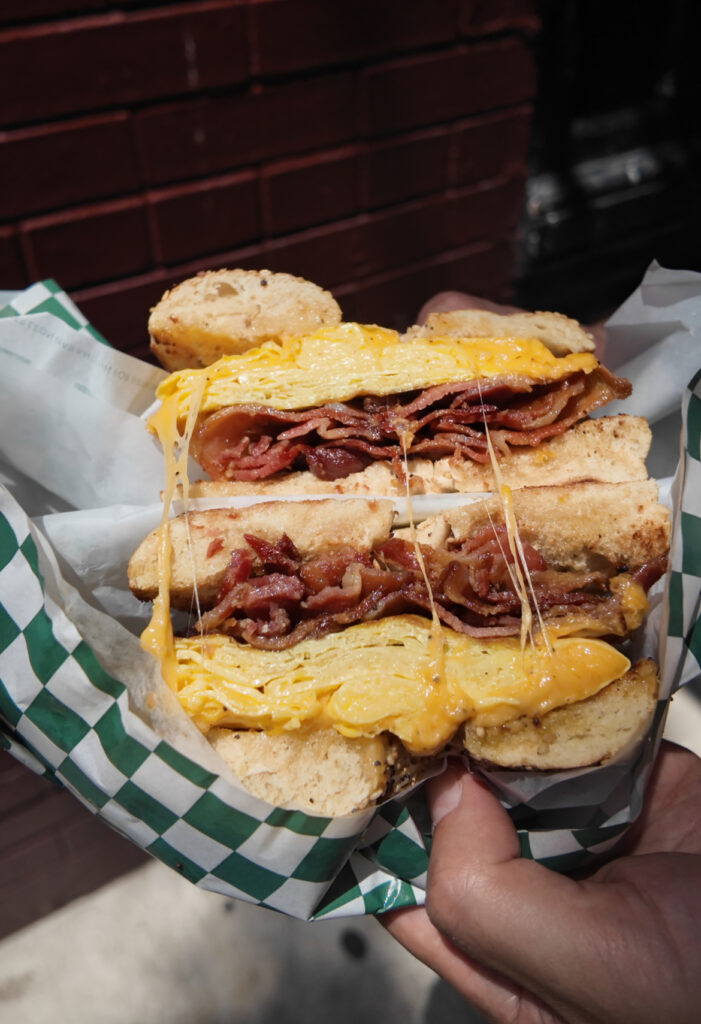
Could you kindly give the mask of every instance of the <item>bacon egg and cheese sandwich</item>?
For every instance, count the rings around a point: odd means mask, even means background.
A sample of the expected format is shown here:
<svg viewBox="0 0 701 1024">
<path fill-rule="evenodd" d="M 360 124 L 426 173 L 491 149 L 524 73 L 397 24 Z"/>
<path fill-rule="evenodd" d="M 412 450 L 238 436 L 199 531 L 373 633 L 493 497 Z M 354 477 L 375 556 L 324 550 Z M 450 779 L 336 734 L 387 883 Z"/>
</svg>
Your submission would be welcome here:
<svg viewBox="0 0 701 1024">
<path fill-rule="evenodd" d="M 250 791 L 272 803 L 331 816 L 373 804 L 417 778 L 434 757 L 457 748 L 496 765 L 542 769 L 577 767 L 604 761 L 643 734 L 657 697 L 657 670 L 651 661 L 631 665 L 624 643 L 646 613 L 648 588 L 664 572 L 669 530 L 667 511 L 658 504 L 655 483 L 647 481 L 524 489 L 514 492 L 508 510 L 498 495 L 476 501 L 405 530 L 394 530 L 392 501 L 360 498 L 267 502 L 243 508 L 190 511 L 145 538 L 129 563 L 129 586 L 141 600 L 158 600 L 167 584 L 166 604 L 191 613 L 186 635 L 172 637 L 169 617 L 155 617 L 146 636 L 183 708 Z M 167 573 L 160 557 L 166 539 Z"/>
<path fill-rule="evenodd" d="M 289 495 L 336 493 L 403 495 L 408 484 L 411 493 L 492 491 L 494 484 L 487 430 L 506 485 L 516 487 L 590 479 L 612 482 L 646 478 L 644 461 L 650 444 L 649 428 L 641 418 L 620 415 L 591 420 L 590 413 L 630 393 L 630 383 L 608 372 L 594 357 L 591 337 L 574 321 L 555 313 L 497 316 L 476 311 L 436 316 L 404 335 L 376 326 L 342 322 L 329 312 L 279 319 L 277 335 L 252 328 L 243 338 L 242 302 L 255 328 L 255 310 L 265 310 L 276 274 L 260 278 L 255 302 L 241 295 L 238 276 L 255 272 L 217 271 L 178 286 L 151 313 L 150 328 L 155 351 L 176 353 L 190 364 L 167 377 L 157 390 L 161 405 L 149 424 L 164 446 L 174 444 L 190 418 L 189 450 L 210 480 L 198 484 L 192 495 L 230 494 Z M 210 362 L 228 329 L 227 355 Z M 213 294 L 204 302 L 201 291 L 208 287 Z M 230 281 L 240 290 L 229 296 Z M 215 289 L 224 289 L 217 303 Z"/>
</svg>

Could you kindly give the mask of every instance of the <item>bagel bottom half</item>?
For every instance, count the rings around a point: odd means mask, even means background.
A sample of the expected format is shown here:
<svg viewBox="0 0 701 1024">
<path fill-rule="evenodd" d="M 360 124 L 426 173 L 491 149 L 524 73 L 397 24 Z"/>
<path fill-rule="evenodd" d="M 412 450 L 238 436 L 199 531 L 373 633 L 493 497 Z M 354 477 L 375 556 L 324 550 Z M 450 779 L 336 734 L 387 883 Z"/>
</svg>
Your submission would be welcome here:
<svg viewBox="0 0 701 1024">
<path fill-rule="evenodd" d="M 419 759 L 411 758 L 388 732 L 375 737 L 348 738 L 329 727 L 291 732 L 274 733 L 258 730 L 213 728 L 207 737 L 214 749 L 229 766 L 243 786 L 253 795 L 275 806 L 289 807 L 330 817 L 341 816 L 375 805 L 385 797 L 409 787 L 419 780 L 423 769 Z"/>
<path fill-rule="evenodd" d="M 658 669 L 653 661 L 646 659 L 638 662 L 624 675 L 590 698 L 554 709 L 541 717 L 524 716 L 500 726 L 487 728 L 468 724 L 464 727 L 463 742 L 465 750 L 475 759 L 508 769 L 564 770 L 604 763 L 643 738 L 653 716 L 659 692 Z"/>
</svg>

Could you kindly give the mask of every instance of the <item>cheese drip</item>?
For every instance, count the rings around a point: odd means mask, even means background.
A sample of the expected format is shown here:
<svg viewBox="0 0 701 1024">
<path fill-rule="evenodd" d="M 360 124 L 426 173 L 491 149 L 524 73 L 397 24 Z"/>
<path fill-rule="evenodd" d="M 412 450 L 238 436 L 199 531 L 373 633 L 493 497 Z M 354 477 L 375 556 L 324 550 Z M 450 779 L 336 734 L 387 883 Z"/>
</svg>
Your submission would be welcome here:
<svg viewBox="0 0 701 1024">
<path fill-rule="evenodd" d="M 206 376 L 199 382 L 191 404 L 182 435 L 177 429 L 177 402 L 174 395 L 165 400 L 158 411 L 151 417 L 149 424 L 160 442 L 164 456 L 165 478 L 162 499 L 162 510 L 158 533 L 158 593 L 153 603 L 150 621 L 140 636 L 141 647 L 160 662 L 162 678 L 172 690 L 177 690 L 174 638 L 170 615 L 171 545 L 167 524 L 170 510 L 176 490 L 179 486 L 186 510 L 189 502 L 189 481 L 187 466 L 190 441 L 195 427 L 200 403 L 206 384 Z M 193 568 L 195 599 L 199 611 L 195 576 Z"/>
<path fill-rule="evenodd" d="M 436 686 L 444 685 L 445 680 L 444 667 L 444 649 L 441 624 L 439 618 L 431 585 L 426 568 L 424 557 L 417 539 L 409 482 L 409 472 L 407 450 L 413 438 L 411 432 L 407 430 L 400 431 L 404 469 L 405 493 L 410 533 L 410 538 L 428 595 L 431 612 L 431 628 L 428 645 L 430 681 Z"/>
<path fill-rule="evenodd" d="M 354 625 L 337 634 L 303 642 L 282 651 L 262 651 L 220 635 L 176 640 L 177 694 L 184 709 L 204 733 L 215 726 L 279 731 L 330 724 L 346 737 L 375 736 L 388 729 L 414 754 L 428 754 L 443 748 L 464 721 L 486 726 L 499 725 L 524 715 L 539 716 L 553 708 L 591 696 L 629 670 L 629 660 L 602 640 L 567 637 L 552 639 L 549 653 L 540 644 L 522 651 L 518 638 L 480 640 L 443 629 L 445 652 L 443 686 L 431 683 L 430 623 L 418 616 L 404 615 Z"/>
<path fill-rule="evenodd" d="M 204 377 L 206 383 L 201 401 L 201 411 L 206 414 L 232 405 L 255 404 L 282 410 L 311 408 L 330 402 L 346 401 L 360 395 L 390 395 L 458 381 L 510 377 L 544 382 L 555 381 L 578 371 L 590 373 L 599 365 L 591 353 L 577 353 L 557 357 L 538 339 L 510 338 L 419 338 L 404 343 L 396 332 L 373 326 L 345 323 L 333 328 L 325 328 L 303 338 L 289 338 L 281 343 L 269 342 L 240 355 L 226 356 L 203 370 L 179 370 L 163 380 L 156 394 L 163 401 L 176 394 L 179 420 L 184 420 Z"/>
<path fill-rule="evenodd" d="M 513 560 L 513 566 L 505 559 L 511 580 L 521 604 L 521 647 L 524 652 L 528 642 L 534 644 L 533 627 L 533 618 L 527 589 L 524 579 L 524 570 L 528 579 L 528 584 L 536 610 L 540 628 L 540 641 L 544 644 L 546 651 L 550 651 L 550 645 L 527 565 L 513 505 L 513 497 L 511 489 L 505 482 L 494 449 L 485 415 L 484 424 L 488 452 L 498 495 L 501 501 L 510 552 Z M 498 540 L 498 535 L 495 529 L 495 536 Z"/>
</svg>

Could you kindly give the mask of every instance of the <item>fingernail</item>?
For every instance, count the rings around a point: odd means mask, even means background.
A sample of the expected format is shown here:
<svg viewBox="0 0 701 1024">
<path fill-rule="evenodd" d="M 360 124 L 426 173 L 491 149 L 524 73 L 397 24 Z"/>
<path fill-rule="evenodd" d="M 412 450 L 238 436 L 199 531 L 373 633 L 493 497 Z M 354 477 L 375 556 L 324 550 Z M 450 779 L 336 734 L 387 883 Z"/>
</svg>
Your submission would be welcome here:
<svg viewBox="0 0 701 1024">
<path fill-rule="evenodd" d="M 429 804 L 434 830 L 442 819 L 457 807 L 461 799 L 464 771 L 448 768 L 442 775 L 431 781 L 429 792 Z"/>
</svg>

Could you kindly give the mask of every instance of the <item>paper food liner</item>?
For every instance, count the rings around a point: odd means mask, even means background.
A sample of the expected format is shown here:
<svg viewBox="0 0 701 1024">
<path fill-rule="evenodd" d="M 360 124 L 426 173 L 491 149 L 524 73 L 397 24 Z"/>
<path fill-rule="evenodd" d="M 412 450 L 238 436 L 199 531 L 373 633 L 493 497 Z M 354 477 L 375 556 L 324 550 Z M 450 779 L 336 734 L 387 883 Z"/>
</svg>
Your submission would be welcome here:
<svg viewBox="0 0 701 1024">
<path fill-rule="evenodd" d="M 431 826 L 420 789 L 367 811 L 334 820 L 270 806 L 244 792 L 159 679 L 157 665 L 137 644 L 146 613 L 126 588 L 125 565 L 133 549 L 160 518 L 161 454 L 142 422 L 163 371 L 110 348 L 54 282 L 42 282 L 6 299 L 0 311 L 0 644 L 0 744 L 29 767 L 59 782 L 108 824 L 198 886 L 305 919 L 374 913 L 423 902 Z M 609 850 L 638 814 L 671 693 L 700 672 L 701 480 L 701 275 L 667 271 L 653 264 L 638 290 L 611 319 L 606 362 L 635 384 L 635 412 L 647 416 L 664 435 L 654 454 L 670 485 L 662 488 L 674 510 L 670 573 L 655 597 L 640 643 L 661 665 L 662 689 L 655 719 L 646 740 L 626 755 L 602 767 L 556 773 L 484 772 L 519 829 L 523 853 L 562 871 L 578 867 Z M 413 503 L 417 518 L 463 497 L 449 496 Z M 684 426 L 680 459 L 678 424 Z"/>
</svg>

